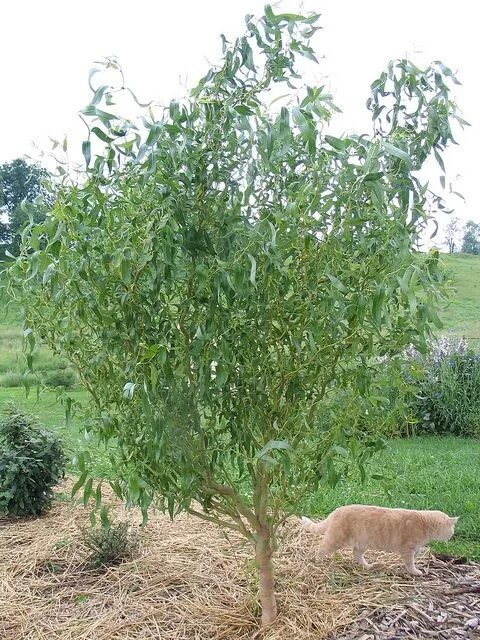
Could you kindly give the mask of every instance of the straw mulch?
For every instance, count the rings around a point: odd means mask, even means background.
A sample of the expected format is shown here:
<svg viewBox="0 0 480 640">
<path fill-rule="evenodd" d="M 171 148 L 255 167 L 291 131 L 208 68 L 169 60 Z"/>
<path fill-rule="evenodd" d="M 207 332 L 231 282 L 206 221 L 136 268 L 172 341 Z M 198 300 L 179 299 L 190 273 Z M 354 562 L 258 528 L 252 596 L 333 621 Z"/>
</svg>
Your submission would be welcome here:
<svg viewBox="0 0 480 640">
<path fill-rule="evenodd" d="M 378 561 L 378 569 L 368 573 L 353 563 L 348 552 L 319 564 L 315 564 L 315 537 L 299 531 L 298 525 L 293 521 L 285 526 L 283 545 L 276 557 L 276 575 L 279 616 L 274 625 L 263 631 L 259 629 L 254 566 L 250 548 L 234 535 L 226 539 L 217 527 L 191 517 L 181 516 L 173 522 L 161 514 L 153 514 L 144 533 L 144 545 L 137 559 L 103 571 L 89 569 L 86 563 L 86 550 L 82 545 L 79 527 L 88 524 L 88 511 L 75 505 L 63 497 L 45 517 L 26 521 L 0 519 L 0 639 L 5 640 L 119 640 L 159 638 L 163 640 L 198 639 L 227 639 L 238 640 L 260 638 L 265 640 L 344 639 L 367 640 L 380 638 L 479 637 L 480 624 L 474 620 L 480 611 L 480 565 L 457 565 L 437 561 L 426 555 L 420 565 L 428 574 L 414 580 L 406 574 L 398 558 L 384 554 L 367 554 Z M 139 523 L 139 516 L 115 504 L 115 518 Z"/>
</svg>

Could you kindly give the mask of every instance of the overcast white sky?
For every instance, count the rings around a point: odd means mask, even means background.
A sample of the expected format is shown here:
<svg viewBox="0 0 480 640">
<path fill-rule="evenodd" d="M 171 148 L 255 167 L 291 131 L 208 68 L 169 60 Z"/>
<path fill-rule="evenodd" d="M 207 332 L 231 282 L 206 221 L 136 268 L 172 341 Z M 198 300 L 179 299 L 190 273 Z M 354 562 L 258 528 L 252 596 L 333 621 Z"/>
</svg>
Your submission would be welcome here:
<svg viewBox="0 0 480 640">
<path fill-rule="evenodd" d="M 0 60 L 2 81 L 0 163 L 27 154 L 36 155 L 31 143 L 46 151 L 49 147 L 48 137 L 68 136 L 70 148 L 80 148 L 84 131 L 76 113 L 89 101 L 88 74 L 94 60 L 111 55 L 117 56 L 125 72 L 128 84 L 141 99 L 165 101 L 185 93 L 184 86 L 193 86 L 211 62 L 218 61 L 220 54 L 220 32 L 231 38 L 243 33 L 245 13 L 262 14 L 264 2 L 260 0 L 137 0 L 130 2 L 123 0 L 19 0 L 0 3 Z M 447 177 L 467 200 L 450 200 L 462 220 L 473 219 L 480 222 L 478 152 L 480 147 L 479 16 L 475 0 L 401 0 L 394 2 L 383 0 L 303 0 L 285 0 L 279 4 L 283 10 L 295 11 L 300 7 L 322 13 L 322 29 L 313 43 L 318 54 L 325 57 L 310 71 L 319 80 L 326 81 L 343 112 L 333 124 L 338 131 L 370 131 L 370 118 L 365 106 L 370 84 L 393 58 L 408 56 L 420 66 L 438 58 L 457 72 L 463 86 L 457 88 L 456 95 L 464 116 L 473 125 L 458 136 L 459 145 L 446 155 Z M 444 214 L 439 220 L 442 228 L 448 221 Z"/>
</svg>

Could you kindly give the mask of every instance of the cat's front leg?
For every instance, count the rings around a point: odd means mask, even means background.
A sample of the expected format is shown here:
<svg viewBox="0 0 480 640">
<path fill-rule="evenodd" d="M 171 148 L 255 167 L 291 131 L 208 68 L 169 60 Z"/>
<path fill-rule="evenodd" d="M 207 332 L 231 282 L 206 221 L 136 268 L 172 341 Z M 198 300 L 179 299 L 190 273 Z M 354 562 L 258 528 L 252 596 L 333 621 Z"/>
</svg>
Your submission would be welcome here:
<svg viewBox="0 0 480 640">
<path fill-rule="evenodd" d="M 319 562 L 327 556 L 331 556 L 338 548 L 338 546 L 329 541 L 325 541 L 325 539 L 318 545 L 315 556 L 317 564 Z"/>
<path fill-rule="evenodd" d="M 315 554 L 315 560 L 317 564 L 321 562 L 323 560 L 330 555 L 330 554 L 326 552 L 324 548 L 320 546 L 320 547 L 316 549 Z"/>
<path fill-rule="evenodd" d="M 416 568 L 415 563 L 415 557 L 417 552 L 416 548 L 412 550 L 408 550 L 401 553 L 402 558 L 404 562 L 405 566 L 410 574 L 414 576 L 421 576 L 422 572 Z"/>
</svg>

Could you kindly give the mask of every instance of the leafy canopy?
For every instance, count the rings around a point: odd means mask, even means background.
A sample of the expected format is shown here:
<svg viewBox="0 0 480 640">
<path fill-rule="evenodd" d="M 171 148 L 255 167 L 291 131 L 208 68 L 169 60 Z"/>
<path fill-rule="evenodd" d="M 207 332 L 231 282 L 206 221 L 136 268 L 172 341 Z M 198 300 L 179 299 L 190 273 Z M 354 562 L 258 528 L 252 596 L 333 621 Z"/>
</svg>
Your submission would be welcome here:
<svg viewBox="0 0 480 640">
<path fill-rule="evenodd" d="M 443 168 L 442 152 L 452 140 L 451 120 L 460 120 L 450 94 L 451 71 L 439 62 L 422 71 L 407 60 L 393 62 L 373 85 L 368 105 L 374 119 L 373 133 L 338 137 L 324 131 L 336 109 L 324 87 L 302 87 L 296 68 L 299 57 L 316 60 L 309 41 L 317 29 L 318 16 L 275 14 L 268 6 L 259 22 L 247 17 L 247 33 L 231 44 L 224 40 L 222 65 L 208 71 L 186 101 L 173 100 L 160 114 L 146 106 L 141 124 L 122 117 L 123 75 L 118 86 L 92 86 L 93 98 L 82 114 L 91 123 L 89 139 L 83 145 L 87 171 L 85 183 L 62 188 L 46 221 L 25 231 L 23 252 L 10 274 L 26 307 L 26 330 L 31 351 L 39 333 L 76 365 L 95 405 L 90 426 L 103 441 L 116 440 L 117 491 L 146 509 L 155 493 L 172 514 L 181 510 L 199 510 L 192 501 L 198 500 L 209 515 L 255 540 L 263 526 L 273 532 L 285 511 L 294 510 L 299 493 L 321 479 L 338 480 L 335 458 L 349 453 L 363 463 L 366 446 L 377 447 L 360 429 L 327 429 L 317 415 L 325 394 L 348 388 L 367 398 L 378 356 L 398 354 L 408 343 L 424 349 L 431 323 L 440 324 L 434 309 L 442 280 L 436 251 L 420 256 L 414 249 L 427 219 L 428 188 L 419 181 L 417 172 L 432 153 Z M 88 459 L 80 455 L 81 476 L 78 483 L 89 495 Z M 273 85 L 285 84 L 290 95 L 269 106 Z M 119 70 L 111 59 L 106 66 Z"/>
</svg>

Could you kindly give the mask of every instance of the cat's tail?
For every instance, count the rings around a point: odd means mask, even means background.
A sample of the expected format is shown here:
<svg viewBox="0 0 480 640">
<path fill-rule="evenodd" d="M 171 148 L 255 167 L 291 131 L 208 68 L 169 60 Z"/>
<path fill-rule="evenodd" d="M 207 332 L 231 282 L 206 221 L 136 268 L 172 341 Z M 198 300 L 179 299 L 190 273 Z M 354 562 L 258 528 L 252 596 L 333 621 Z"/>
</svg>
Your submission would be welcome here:
<svg viewBox="0 0 480 640">
<path fill-rule="evenodd" d="M 315 534 L 321 534 L 325 533 L 328 527 L 327 519 L 319 522 L 315 522 L 304 516 L 301 519 L 301 523 L 303 527 L 307 532 Z"/>
</svg>

